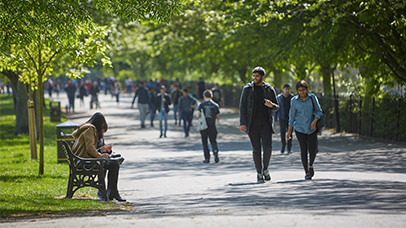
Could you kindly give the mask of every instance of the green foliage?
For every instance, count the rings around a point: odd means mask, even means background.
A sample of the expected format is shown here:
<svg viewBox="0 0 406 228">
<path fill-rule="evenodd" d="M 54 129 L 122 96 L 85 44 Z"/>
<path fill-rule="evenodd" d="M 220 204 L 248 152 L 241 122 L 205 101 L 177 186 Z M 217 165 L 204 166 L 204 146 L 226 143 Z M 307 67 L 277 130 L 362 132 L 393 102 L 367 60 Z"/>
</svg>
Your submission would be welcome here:
<svg viewBox="0 0 406 228">
<path fill-rule="evenodd" d="M 67 164 L 57 164 L 56 130 L 55 123 L 50 122 L 48 117 L 44 117 L 45 137 L 45 175 L 38 177 L 38 161 L 30 159 L 29 137 L 25 135 L 14 136 L 15 118 L 12 97 L 0 94 L 0 136 L 1 140 L 0 149 L 0 202 L 0 217 L 7 217 L 11 215 L 28 215 L 46 213 L 89 211 L 106 209 L 113 210 L 119 207 L 113 203 L 103 203 L 98 200 L 86 199 L 62 199 L 66 192 L 68 182 L 69 168 Z M 90 196 L 96 197 L 97 190 L 90 188 L 85 188 L 74 195 L 77 196 L 83 194 Z"/>
</svg>

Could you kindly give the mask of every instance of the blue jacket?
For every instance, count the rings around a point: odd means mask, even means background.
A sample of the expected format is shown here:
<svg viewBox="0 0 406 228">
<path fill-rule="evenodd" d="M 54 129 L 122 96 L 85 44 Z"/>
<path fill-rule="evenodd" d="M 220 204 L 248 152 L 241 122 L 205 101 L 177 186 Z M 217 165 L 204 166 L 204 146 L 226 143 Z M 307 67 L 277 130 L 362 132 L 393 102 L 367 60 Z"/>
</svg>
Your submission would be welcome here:
<svg viewBox="0 0 406 228">
<path fill-rule="evenodd" d="M 307 97 L 304 102 L 301 98 L 300 100 L 299 95 L 297 95 L 291 99 L 291 106 L 289 114 L 289 126 L 293 126 L 295 130 L 301 133 L 310 135 L 315 132 L 317 128 L 311 130 L 310 125 L 316 116 L 319 120 L 322 115 L 322 110 L 319 103 L 316 95 L 308 93 L 308 97 Z"/>
</svg>

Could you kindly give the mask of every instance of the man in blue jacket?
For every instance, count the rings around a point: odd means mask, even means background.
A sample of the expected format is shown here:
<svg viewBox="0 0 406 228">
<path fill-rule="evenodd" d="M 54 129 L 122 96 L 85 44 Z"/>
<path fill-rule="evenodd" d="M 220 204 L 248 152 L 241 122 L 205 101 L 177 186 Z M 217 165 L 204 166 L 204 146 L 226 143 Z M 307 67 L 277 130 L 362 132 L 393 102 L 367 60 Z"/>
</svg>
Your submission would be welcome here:
<svg viewBox="0 0 406 228">
<path fill-rule="evenodd" d="M 278 110 L 279 106 L 274 88 L 269 84 L 264 82 L 265 74 L 265 70 L 261 67 L 256 67 L 252 72 L 253 76 L 252 77 L 253 81 L 245 86 L 242 91 L 239 110 L 240 110 L 240 132 L 247 133 L 250 139 L 253 150 L 253 158 L 257 173 L 257 181 L 260 183 L 271 180 L 268 168 L 271 156 L 272 148 L 273 118 L 273 112 Z M 261 152 L 261 145 L 263 149 L 263 159 Z"/>
<path fill-rule="evenodd" d="M 282 144 L 281 149 L 281 153 L 283 154 L 285 150 L 286 144 L 286 133 L 288 129 L 289 117 L 289 112 L 291 104 L 291 98 L 292 100 L 293 96 L 291 93 L 291 87 L 288 83 L 283 86 L 283 91 L 277 98 L 278 101 L 280 106 L 280 109 L 274 113 L 274 117 L 275 123 L 279 122 L 280 127 L 281 141 Z M 292 143 L 292 139 L 290 139 L 287 143 L 287 154 L 291 154 Z"/>
</svg>

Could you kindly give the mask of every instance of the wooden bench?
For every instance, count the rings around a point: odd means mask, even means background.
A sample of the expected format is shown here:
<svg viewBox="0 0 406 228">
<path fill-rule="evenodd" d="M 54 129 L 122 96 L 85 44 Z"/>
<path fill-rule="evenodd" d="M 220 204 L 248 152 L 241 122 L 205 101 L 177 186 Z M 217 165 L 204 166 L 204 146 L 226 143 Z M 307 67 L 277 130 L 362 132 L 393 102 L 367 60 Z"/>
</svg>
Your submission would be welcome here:
<svg viewBox="0 0 406 228">
<path fill-rule="evenodd" d="M 67 191 L 66 198 L 72 198 L 75 192 L 79 189 L 85 187 L 93 187 L 98 189 L 103 196 L 103 200 L 107 200 L 107 194 L 105 181 L 106 171 L 104 168 L 107 163 L 107 159 L 103 158 L 82 158 L 75 155 L 71 150 L 69 144 L 65 141 L 61 139 L 62 147 L 68 159 L 69 167 L 70 167 L 68 187 Z"/>
</svg>

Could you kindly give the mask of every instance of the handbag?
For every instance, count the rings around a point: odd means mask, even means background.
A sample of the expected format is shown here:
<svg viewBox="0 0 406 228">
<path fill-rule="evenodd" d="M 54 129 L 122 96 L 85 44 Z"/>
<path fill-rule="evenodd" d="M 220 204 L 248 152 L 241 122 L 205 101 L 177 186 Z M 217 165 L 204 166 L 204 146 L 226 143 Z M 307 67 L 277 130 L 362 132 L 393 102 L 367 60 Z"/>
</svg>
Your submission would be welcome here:
<svg viewBox="0 0 406 228">
<path fill-rule="evenodd" d="M 208 126 L 207 125 L 206 119 L 203 111 L 201 112 L 201 116 L 198 120 L 197 125 L 197 130 L 201 131 L 206 130 Z"/>
<path fill-rule="evenodd" d="M 322 133 L 325 127 L 325 116 L 324 111 L 322 111 L 322 115 L 321 116 L 318 120 L 316 124 L 316 130 L 317 128 L 316 132 L 318 135 L 322 135 Z M 315 102 L 313 96 L 311 96 L 313 107 L 313 113 L 315 113 Z"/>
</svg>

